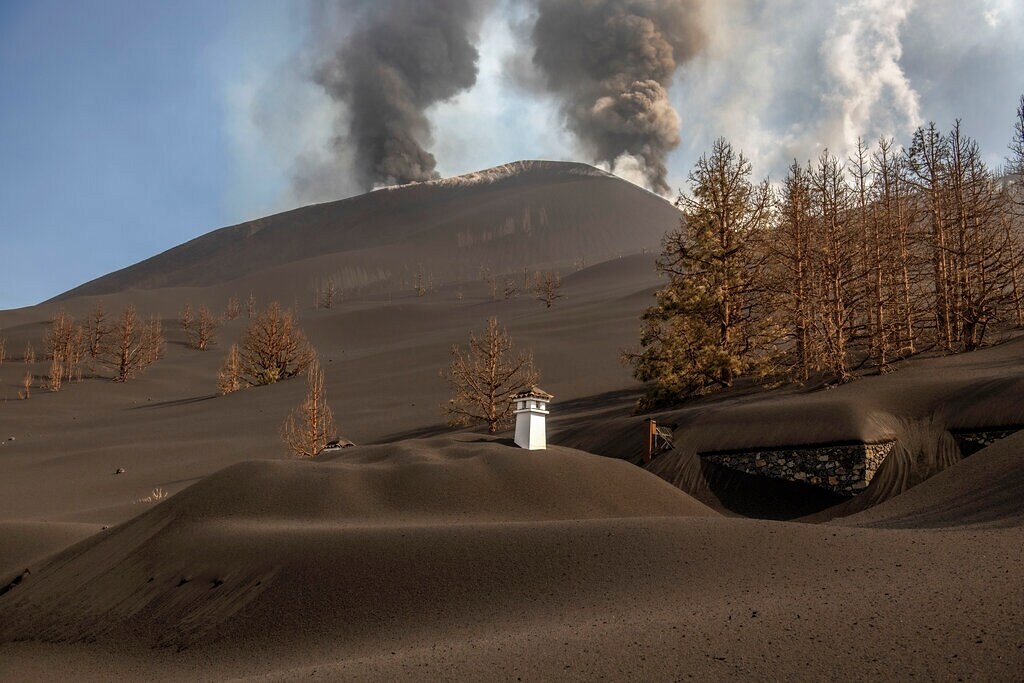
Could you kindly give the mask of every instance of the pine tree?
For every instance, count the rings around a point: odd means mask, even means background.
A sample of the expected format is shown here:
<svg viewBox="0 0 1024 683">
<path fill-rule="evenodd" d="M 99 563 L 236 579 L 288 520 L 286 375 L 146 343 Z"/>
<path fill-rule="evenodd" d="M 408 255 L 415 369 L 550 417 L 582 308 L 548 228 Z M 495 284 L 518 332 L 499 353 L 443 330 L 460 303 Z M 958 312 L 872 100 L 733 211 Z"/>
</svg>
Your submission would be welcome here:
<svg viewBox="0 0 1024 683">
<path fill-rule="evenodd" d="M 657 264 L 658 272 L 669 277 L 669 284 L 657 293 L 657 303 L 644 313 L 640 353 L 627 355 L 639 380 L 653 383 L 645 403 L 656 405 L 713 388 L 732 386 L 736 376 L 759 373 L 766 369 L 773 354 L 774 330 L 770 314 L 759 305 L 765 300 L 762 275 L 764 231 L 770 221 L 772 198 L 767 182 L 756 185 L 751 182 L 751 165 L 741 153 L 736 153 L 726 140 L 718 139 L 709 155 L 702 156 L 689 176 L 692 193 L 678 198 L 683 215 L 679 228 L 665 237 L 662 252 Z"/>
</svg>

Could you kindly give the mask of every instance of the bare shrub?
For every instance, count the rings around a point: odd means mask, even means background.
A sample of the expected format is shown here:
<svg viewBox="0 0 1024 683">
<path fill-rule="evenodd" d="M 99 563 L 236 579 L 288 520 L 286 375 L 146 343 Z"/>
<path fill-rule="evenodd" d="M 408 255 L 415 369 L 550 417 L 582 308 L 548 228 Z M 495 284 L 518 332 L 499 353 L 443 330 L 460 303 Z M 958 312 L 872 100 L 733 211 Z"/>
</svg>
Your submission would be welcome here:
<svg viewBox="0 0 1024 683">
<path fill-rule="evenodd" d="M 112 330 L 112 343 L 107 353 L 115 370 L 114 381 L 125 382 L 137 375 L 159 359 L 162 354 L 164 343 L 161 322 L 156 318 L 152 318 L 148 323 L 139 322 L 135 307 L 128 304 Z"/>
<path fill-rule="evenodd" d="M 307 373 L 308 392 L 304 402 L 289 414 L 282 426 L 281 435 L 283 441 L 293 456 L 299 458 L 312 458 L 319 454 L 335 435 L 336 429 L 331 411 L 326 401 L 324 387 L 324 374 L 318 362 L 315 358 L 310 362 Z"/>
<path fill-rule="evenodd" d="M 225 395 L 239 390 L 243 387 L 241 358 L 237 344 L 232 344 L 224 364 L 218 374 L 217 386 L 221 395 Z"/>
<path fill-rule="evenodd" d="M 52 359 L 51 364 L 47 378 L 47 388 L 51 391 L 56 392 L 61 390 L 64 371 L 64 367 L 59 356 Z"/>
<path fill-rule="evenodd" d="M 85 354 L 90 358 L 90 371 L 95 375 L 97 363 L 102 357 L 109 343 L 109 338 L 112 330 L 101 302 L 97 302 L 84 327 Z"/>
<path fill-rule="evenodd" d="M 235 296 L 231 296 L 228 300 L 225 311 L 225 318 L 230 321 L 236 319 L 240 313 L 240 306 L 238 298 Z"/>
<path fill-rule="evenodd" d="M 488 290 L 491 300 L 497 300 L 497 283 L 495 277 L 487 267 L 481 265 L 480 270 L 481 278 L 484 282 Z"/>
<path fill-rule="evenodd" d="M 545 303 L 546 308 L 551 308 L 554 302 L 564 296 L 560 293 L 561 283 L 560 277 L 557 272 L 553 273 L 543 273 L 545 274 L 537 273 L 535 276 L 535 292 L 537 300 Z"/>
<path fill-rule="evenodd" d="M 195 316 L 192 307 L 190 303 L 186 303 L 179 315 L 178 322 L 187 339 L 190 338 L 192 328 L 195 323 Z"/>
<path fill-rule="evenodd" d="M 414 274 L 414 280 L 413 289 L 417 297 L 421 297 L 433 291 L 434 288 L 433 273 L 426 273 L 421 265 L 417 267 L 417 270 Z"/>
<path fill-rule="evenodd" d="M 85 353 L 86 335 L 84 328 L 75 324 L 73 318 L 61 311 L 51 318 L 51 327 L 44 339 L 44 346 L 47 356 L 51 361 L 48 386 L 52 391 L 60 391 L 62 381 L 71 381 L 79 371 L 79 367 Z"/>
<path fill-rule="evenodd" d="M 156 502 L 168 497 L 170 495 L 160 487 L 155 487 L 147 497 L 138 499 L 137 503 L 145 503 Z"/>
<path fill-rule="evenodd" d="M 297 325 L 292 310 L 282 310 L 278 302 L 272 302 L 265 311 L 258 315 L 244 332 L 239 347 L 242 380 L 249 386 L 265 385 L 293 377 L 307 370 L 313 358 L 313 351 L 305 335 Z"/>
<path fill-rule="evenodd" d="M 442 373 L 454 393 L 444 408 L 454 426 L 481 422 L 487 424 L 489 433 L 495 433 L 510 421 L 513 414 L 512 396 L 519 390 L 537 383 L 539 376 L 530 353 L 513 354 L 511 342 L 505 330 L 500 327 L 496 318 L 490 318 L 482 339 L 470 331 L 469 348 L 464 352 L 458 345 L 452 348 L 452 362 L 448 370 Z"/>
<path fill-rule="evenodd" d="M 210 310 L 205 306 L 201 306 L 198 313 L 192 325 L 187 331 L 188 342 L 191 347 L 198 350 L 207 350 L 214 342 L 215 335 L 220 323 Z"/>
<path fill-rule="evenodd" d="M 316 289 L 315 296 L 315 307 L 331 310 L 336 299 L 340 293 L 340 288 L 335 280 L 332 278 L 321 282 Z"/>
</svg>

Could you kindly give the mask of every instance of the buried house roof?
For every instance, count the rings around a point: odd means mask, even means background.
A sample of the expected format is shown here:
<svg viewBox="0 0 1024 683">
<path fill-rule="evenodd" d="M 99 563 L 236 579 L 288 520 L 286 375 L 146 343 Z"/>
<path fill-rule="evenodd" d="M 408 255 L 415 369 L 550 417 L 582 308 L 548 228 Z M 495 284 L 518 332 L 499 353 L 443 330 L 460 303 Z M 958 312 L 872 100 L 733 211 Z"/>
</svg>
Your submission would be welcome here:
<svg viewBox="0 0 1024 683">
<path fill-rule="evenodd" d="M 537 398 L 549 401 L 555 397 L 534 385 L 527 389 L 521 390 L 512 396 L 513 399 L 530 398 Z"/>
<path fill-rule="evenodd" d="M 329 451 L 338 450 L 349 447 L 355 446 L 355 444 L 347 439 L 340 438 L 336 438 L 329 441 L 324 447 L 323 451 Z"/>
</svg>

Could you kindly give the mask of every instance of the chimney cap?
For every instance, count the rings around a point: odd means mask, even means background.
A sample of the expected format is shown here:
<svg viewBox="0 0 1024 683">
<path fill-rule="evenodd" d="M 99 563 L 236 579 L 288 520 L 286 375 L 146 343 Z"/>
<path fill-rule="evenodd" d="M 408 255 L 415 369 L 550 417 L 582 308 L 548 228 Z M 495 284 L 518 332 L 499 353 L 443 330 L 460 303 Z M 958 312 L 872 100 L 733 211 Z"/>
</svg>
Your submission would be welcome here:
<svg viewBox="0 0 1024 683">
<path fill-rule="evenodd" d="M 521 390 L 512 396 L 513 399 L 535 398 L 549 401 L 553 399 L 554 397 L 537 386 L 533 385 L 528 389 Z"/>
</svg>

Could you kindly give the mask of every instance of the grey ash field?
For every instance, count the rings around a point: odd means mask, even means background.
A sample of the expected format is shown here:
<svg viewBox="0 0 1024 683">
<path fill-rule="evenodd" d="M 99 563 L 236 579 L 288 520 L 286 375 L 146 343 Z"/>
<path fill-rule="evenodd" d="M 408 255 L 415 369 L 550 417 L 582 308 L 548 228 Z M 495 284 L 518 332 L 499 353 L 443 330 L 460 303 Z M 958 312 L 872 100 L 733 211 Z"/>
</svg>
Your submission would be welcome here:
<svg viewBox="0 0 1024 683">
<path fill-rule="evenodd" d="M 735 389 L 654 416 L 676 425 L 676 449 L 642 465 L 645 416 L 632 413 L 639 389 L 618 356 L 637 341 L 639 315 L 659 285 L 652 254 L 679 216 L 669 202 L 584 165 L 523 162 L 461 179 L 390 189 L 225 228 L 32 308 L 0 312 L 9 357 L 0 370 L 0 676 L 3 680 L 151 678 L 610 680 L 899 678 L 1015 680 L 1024 669 L 1024 433 L 1011 434 L 965 457 L 961 435 L 1024 426 L 1024 338 L 1014 337 L 971 355 L 906 360 L 895 372 L 833 388 Z M 218 397 L 214 380 L 227 348 L 246 325 L 245 315 L 224 325 L 211 351 L 190 350 L 173 320 L 186 302 L 222 310 L 229 297 L 294 304 L 326 371 L 326 391 L 342 435 L 361 445 L 310 461 L 290 460 L 277 430 L 306 387 L 295 380 Z M 509 437 L 446 429 L 440 414 L 449 349 L 497 315 L 517 345 L 533 350 L 544 388 L 554 395 L 546 452 L 512 448 Z M 128 303 L 165 319 L 166 356 L 128 384 L 90 378 L 19 402 L 20 348 L 39 343 L 54 311 L 83 316 L 100 299 L 111 312 Z M 724 468 L 697 454 L 847 443 L 895 443 L 865 491 L 851 497 Z M 523 271 L 561 270 L 564 298 L 548 309 L 527 294 L 494 302 L 480 273 L 508 274 L 520 289 Z M 312 308 L 312 288 L 332 280 L 345 292 L 330 310 Z M 418 298 L 410 283 L 428 277 L 434 290 Z M 166 500 L 142 502 L 155 487 L 172 494 Z"/>
</svg>

